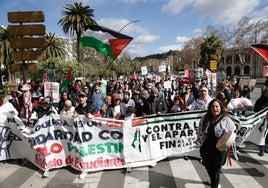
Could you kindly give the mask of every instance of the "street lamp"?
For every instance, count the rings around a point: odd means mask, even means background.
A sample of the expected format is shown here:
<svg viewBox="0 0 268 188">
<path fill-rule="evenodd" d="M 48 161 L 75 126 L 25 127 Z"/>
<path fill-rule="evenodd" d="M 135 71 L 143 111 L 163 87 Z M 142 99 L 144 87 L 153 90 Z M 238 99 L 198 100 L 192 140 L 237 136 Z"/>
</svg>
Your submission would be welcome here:
<svg viewBox="0 0 268 188">
<path fill-rule="evenodd" d="M 266 18 L 263 18 L 257 21 L 255 25 L 255 44 L 257 44 L 257 40 L 258 26 L 259 22 L 261 22 L 263 20 L 268 19 L 268 18 L 264 17 Z M 256 73 L 257 65 L 257 61 L 258 57 L 256 53 L 255 55 L 255 59 L 254 68 L 254 79 L 256 79 Z"/>
<path fill-rule="evenodd" d="M 136 20 L 132 21 L 123 26 L 118 32 L 120 33 L 121 31 L 129 25 L 136 22 L 140 22 L 140 20 Z M 120 73 L 122 69 L 121 65 L 122 67 L 122 62 L 120 62 L 121 66 L 120 64 Z M 111 68 L 110 71 L 110 76 L 112 73 L 111 72 Z M 126 51 L 127 52 L 130 48 Z"/>
<path fill-rule="evenodd" d="M 137 22 L 141 21 L 139 20 L 136 20 L 132 21 L 123 26 L 119 31 L 120 32 L 126 27 L 131 24 Z"/>
</svg>

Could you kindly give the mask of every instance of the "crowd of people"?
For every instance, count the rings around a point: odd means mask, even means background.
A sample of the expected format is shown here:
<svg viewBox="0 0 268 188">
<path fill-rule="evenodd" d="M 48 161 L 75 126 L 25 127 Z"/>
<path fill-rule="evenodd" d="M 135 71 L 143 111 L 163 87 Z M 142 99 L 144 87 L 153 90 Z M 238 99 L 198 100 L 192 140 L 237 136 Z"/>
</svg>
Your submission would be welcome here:
<svg viewBox="0 0 268 188">
<path fill-rule="evenodd" d="M 21 86 L 16 90 L 12 90 L 8 100 L 13 106 L 17 114 L 30 122 L 36 122 L 39 118 L 52 113 L 59 114 L 63 116 L 72 117 L 79 115 L 86 115 L 88 118 L 93 116 L 123 120 L 127 120 L 139 117 L 144 117 L 152 115 L 160 115 L 170 113 L 175 113 L 184 111 L 207 110 L 214 122 L 220 115 L 225 116 L 225 113 L 218 113 L 220 112 L 231 111 L 236 115 L 243 116 L 248 116 L 268 106 L 267 100 L 268 96 L 268 81 L 265 82 L 265 86 L 260 97 L 254 105 L 250 99 L 250 91 L 248 86 L 242 86 L 237 83 L 233 83 L 228 80 L 219 81 L 214 96 L 209 95 L 212 93 L 206 82 L 198 81 L 191 83 L 184 83 L 178 80 L 161 80 L 157 81 L 148 78 L 138 79 L 128 79 L 119 80 L 108 80 L 105 93 L 102 90 L 100 79 L 91 83 L 84 83 L 80 80 L 75 80 L 60 93 L 60 99 L 58 103 L 52 103 L 51 96 L 44 96 L 44 90 L 42 84 L 33 82 Z M 268 145 L 264 146 L 260 146 L 260 155 L 263 156 L 265 152 L 268 153 Z M 209 175 L 213 172 L 218 173 L 220 168 L 209 169 Z M 219 180 L 213 176 L 214 185 L 218 185 Z M 164 87 L 166 81 L 170 81 L 170 87 Z M 210 132 L 203 128 L 204 133 L 213 134 L 215 131 Z M 48 177 L 48 172 L 44 172 L 44 176 Z M 86 174 L 82 173 L 80 177 L 83 178 Z M 210 120 L 206 119 L 206 126 Z M 200 127 L 205 126 L 201 122 Z M 217 139 L 221 136 L 217 134 Z M 219 108 L 218 112 L 214 111 Z M 214 112 L 217 114 L 213 116 Z"/>
</svg>

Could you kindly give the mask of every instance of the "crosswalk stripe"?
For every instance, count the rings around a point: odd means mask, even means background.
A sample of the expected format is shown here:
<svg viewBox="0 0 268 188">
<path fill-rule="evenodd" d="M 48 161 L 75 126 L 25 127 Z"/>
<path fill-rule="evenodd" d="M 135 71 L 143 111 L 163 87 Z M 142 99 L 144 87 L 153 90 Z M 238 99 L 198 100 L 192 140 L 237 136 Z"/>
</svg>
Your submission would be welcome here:
<svg viewBox="0 0 268 188">
<path fill-rule="evenodd" d="M 50 172 L 49 177 L 45 178 L 41 178 L 43 172 L 40 170 L 39 170 L 35 172 L 25 183 L 20 186 L 20 188 L 38 187 L 45 187 L 47 183 L 51 181 L 53 177 L 57 174 L 57 170 L 56 172 L 55 170 Z"/>
<path fill-rule="evenodd" d="M 242 170 L 241 166 L 235 161 L 233 159 L 232 164 L 232 166 L 228 165 L 224 165 L 222 169 L 223 169 L 222 172 L 224 172 L 224 175 L 228 180 L 234 187 L 243 187 L 258 188 L 262 188 L 262 186 L 253 178 L 249 175 L 246 171 Z M 231 173 L 235 171 L 237 173 Z"/>
<path fill-rule="evenodd" d="M 32 167 L 30 163 L 28 162 L 23 166 L 19 166 L 19 168 L 2 181 L 1 182 L 0 187 L 6 188 L 7 187 L 19 187 L 28 179 L 39 169 L 35 168 L 30 168 Z M 4 165 L 8 166 L 9 164 L 7 163 Z M 5 171 L 7 171 L 5 167 L 4 170 Z M 11 185 L 13 186 L 10 186 Z"/>
<path fill-rule="evenodd" d="M 140 188 L 149 187 L 149 181 L 148 166 L 143 166 L 145 167 L 132 168 L 130 173 L 126 173 L 124 184 L 124 187 L 133 188 Z"/>
<path fill-rule="evenodd" d="M 180 182 L 178 182 L 178 180 L 183 179 L 183 180 L 191 182 L 192 183 L 186 183 L 185 186 L 187 188 L 203 188 L 205 187 L 202 182 L 193 165 L 191 161 L 192 160 L 185 160 L 182 158 L 177 158 L 179 159 L 174 159 L 170 161 L 171 166 L 173 174 L 174 178 L 175 176 L 175 181 L 178 188 L 180 184 Z"/>
<path fill-rule="evenodd" d="M 97 171 L 93 172 L 89 172 L 87 176 L 83 179 L 79 179 L 77 175 L 77 177 L 74 181 L 74 183 L 77 183 L 90 184 L 90 188 L 97 188 L 102 176 L 103 172 L 104 171 Z M 85 186 L 84 186 L 85 188 L 87 187 Z"/>
<path fill-rule="evenodd" d="M 5 162 L 1 162 L 0 165 L 0 169 L 5 169 L 4 171 L 0 170 L 0 182 L 4 181 L 4 179 L 5 179 L 10 176 L 10 175 L 16 171 L 20 168 L 21 168 L 20 166 L 14 163 L 15 164 L 8 164 Z"/>
</svg>

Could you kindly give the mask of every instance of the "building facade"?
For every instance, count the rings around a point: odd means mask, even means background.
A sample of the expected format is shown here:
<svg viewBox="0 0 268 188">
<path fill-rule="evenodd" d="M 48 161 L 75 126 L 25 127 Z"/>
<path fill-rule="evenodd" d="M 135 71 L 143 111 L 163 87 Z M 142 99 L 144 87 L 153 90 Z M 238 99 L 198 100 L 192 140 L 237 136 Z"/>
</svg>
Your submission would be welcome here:
<svg viewBox="0 0 268 188">
<path fill-rule="evenodd" d="M 268 65 L 268 64 L 263 57 L 262 57 L 251 48 L 249 47 L 247 48 L 242 48 L 244 49 L 238 48 L 233 48 L 225 49 L 224 53 L 223 54 L 223 62 L 220 66 L 226 73 L 227 76 L 231 78 L 235 76 L 241 77 L 242 76 L 247 76 L 259 78 L 263 77 L 263 67 Z"/>
</svg>

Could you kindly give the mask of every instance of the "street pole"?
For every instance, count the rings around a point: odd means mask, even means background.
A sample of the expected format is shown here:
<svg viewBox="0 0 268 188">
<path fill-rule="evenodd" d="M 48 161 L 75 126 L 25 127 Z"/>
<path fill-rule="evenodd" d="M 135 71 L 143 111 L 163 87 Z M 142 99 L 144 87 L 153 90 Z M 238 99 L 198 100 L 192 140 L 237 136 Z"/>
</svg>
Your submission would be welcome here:
<svg viewBox="0 0 268 188">
<path fill-rule="evenodd" d="M 256 22 L 255 27 L 255 32 L 254 30 L 255 35 L 254 39 L 255 37 L 255 39 L 254 43 L 257 44 L 257 40 L 258 26 L 259 22 L 261 22 L 263 20 L 268 19 L 268 18 L 265 17 L 265 18 L 260 19 Z M 258 57 L 256 52 L 255 51 L 255 56 L 254 61 L 255 59 L 254 64 L 254 79 L 256 79 L 256 75 L 257 63 Z"/>
<path fill-rule="evenodd" d="M 140 20 L 136 20 L 132 21 L 123 26 L 118 32 L 120 33 L 121 31 L 129 25 L 136 22 L 140 22 Z M 112 75 L 111 76 L 112 73 L 111 68 L 111 64 L 110 67 L 110 78 Z"/>
<path fill-rule="evenodd" d="M 123 26 L 119 31 L 120 32 L 129 25 L 136 22 L 140 22 L 140 20 L 135 20 L 133 21 L 132 21 Z"/>
</svg>

